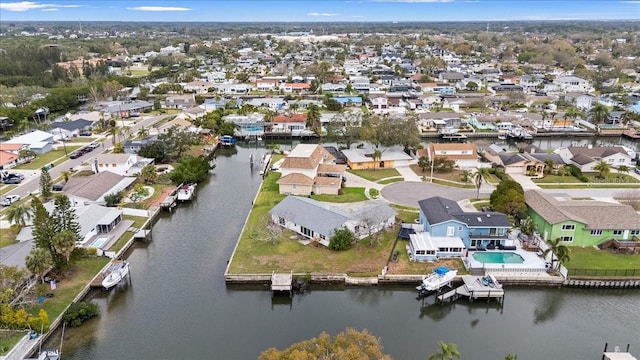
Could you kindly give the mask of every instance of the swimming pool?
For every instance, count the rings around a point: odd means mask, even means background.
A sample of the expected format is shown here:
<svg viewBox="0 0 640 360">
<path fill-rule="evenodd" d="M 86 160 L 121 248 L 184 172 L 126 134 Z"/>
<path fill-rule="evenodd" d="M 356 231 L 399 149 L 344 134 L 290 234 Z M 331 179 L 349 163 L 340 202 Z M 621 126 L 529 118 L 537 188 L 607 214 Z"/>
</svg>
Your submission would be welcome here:
<svg viewBox="0 0 640 360">
<path fill-rule="evenodd" d="M 96 239 L 91 246 L 92 247 L 96 248 L 100 248 L 108 239 L 107 237 L 103 237 Z"/>
<path fill-rule="evenodd" d="M 471 256 L 477 261 L 483 263 L 519 263 L 523 263 L 524 261 L 523 257 L 513 252 L 476 252 Z"/>
</svg>

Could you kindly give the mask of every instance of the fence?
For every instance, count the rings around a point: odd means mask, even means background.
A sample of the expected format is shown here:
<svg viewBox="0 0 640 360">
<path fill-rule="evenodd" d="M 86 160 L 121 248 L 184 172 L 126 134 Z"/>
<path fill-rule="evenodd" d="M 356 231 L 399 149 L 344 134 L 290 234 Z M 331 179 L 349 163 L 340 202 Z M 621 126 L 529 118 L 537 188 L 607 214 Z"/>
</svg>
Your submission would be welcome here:
<svg viewBox="0 0 640 360">
<path fill-rule="evenodd" d="M 636 277 L 640 278 L 640 269 L 568 269 L 568 276 L 571 277 L 582 276 L 589 277 Z"/>
</svg>

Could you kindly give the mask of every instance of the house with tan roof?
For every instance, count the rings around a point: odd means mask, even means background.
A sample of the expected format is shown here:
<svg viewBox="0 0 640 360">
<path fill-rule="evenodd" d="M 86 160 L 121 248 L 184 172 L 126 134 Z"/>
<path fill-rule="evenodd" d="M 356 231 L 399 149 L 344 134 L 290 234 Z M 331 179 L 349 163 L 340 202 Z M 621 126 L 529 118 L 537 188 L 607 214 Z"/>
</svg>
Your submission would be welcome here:
<svg viewBox="0 0 640 360">
<path fill-rule="evenodd" d="M 590 145 L 585 147 L 569 147 L 558 149 L 554 152 L 560 155 L 566 164 L 574 164 L 584 172 L 595 172 L 594 167 L 602 160 L 609 164 L 612 168 L 616 168 L 622 165 L 632 168 L 634 167 L 632 156 L 628 153 L 626 149 L 620 146 L 600 146 L 594 147 Z"/>
<path fill-rule="evenodd" d="M 303 195 L 320 194 L 339 194 L 342 184 L 342 178 L 347 166 L 335 164 L 335 157 L 321 145 L 313 144 L 298 144 L 284 160 L 279 170 L 283 176 L 278 180 L 279 190 L 281 194 Z"/>
<path fill-rule="evenodd" d="M 282 133 L 294 135 L 299 134 L 306 130 L 307 114 L 299 114 L 296 113 L 292 114 L 280 114 L 273 117 L 271 124 L 270 132 L 277 133 Z"/>
<path fill-rule="evenodd" d="M 428 158 L 431 159 L 443 158 L 455 161 L 455 166 L 462 169 L 467 169 L 481 167 L 475 143 L 430 143 L 428 147 Z"/>
<path fill-rule="evenodd" d="M 535 190 L 525 191 L 525 201 L 528 207 L 528 214 L 535 224 L 537 230 L 545 240 L 560 238 L 564 245 L 571 246 L 595 246 L 610 240 L 624 241 L 635 240 L 640 240 L 640 215 L 629 205 L 590 200 L 559 200 L 548 194 Z"/>
<path fill-rule="evenodd" d="M 395 148 L 391 148 L 381 149 L 380 159 L 373 159 L 374 149 L 366 149 L 347 149 L 342 151 L 346 158 L 347 164 L 350 169 L 357 170 L 372 169 L 393 168 L 403 166 L 408 166 L 417 163 L 415 159 L 407 154 L 402 150 Z"/>
<path fill-rule="evenodd" d="M 78 176 L 70 177 L 63 190 L 64 194 L 68 196 L 74 207 L 92 204 L 102 204 L 105 202 L 104 197 L 107 195 L 119 192 L 127 188 L 135 181 L 135 177 L 125 177 L 109 171 L 103 171 L 99 173 L 89 176 Z"/>
</svg>

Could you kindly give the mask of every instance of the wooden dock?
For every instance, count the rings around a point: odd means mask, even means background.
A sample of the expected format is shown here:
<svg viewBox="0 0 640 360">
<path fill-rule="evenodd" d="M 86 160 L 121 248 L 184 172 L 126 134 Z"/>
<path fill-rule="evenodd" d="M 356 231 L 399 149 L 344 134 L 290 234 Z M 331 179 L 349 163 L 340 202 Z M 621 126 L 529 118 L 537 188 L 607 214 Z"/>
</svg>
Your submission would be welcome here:
<svg viewBox="0 0 640 360">
<path fill-rule="evenodd" d="M 286 273 L 277 273 L 273 272 L 271 278 L 271 287 L 272 295 L 277 292 L 287 292 L 288 290 L 290 297 L 292 294 L 292 289 L 293 277 L 292 272 L 288 274 Z"/>
<path fill-rule="evenodd" d="M 463 284 L 455 289 L 454 289 L 436 297 L 438 301 L 443 302 L 447 300 L 453 301 L 461 297 L 468 298 L 471 303 L 476 299 L 487 299 L 487 301 L 494 298 L 501 302 L 504 298 L 505 292 L 501 285 L 493 277 L 493 281 L 488 284 L 483 283 L 482 276 L 476 276 L 467 275 L 462 276 Z"/>
</svg>

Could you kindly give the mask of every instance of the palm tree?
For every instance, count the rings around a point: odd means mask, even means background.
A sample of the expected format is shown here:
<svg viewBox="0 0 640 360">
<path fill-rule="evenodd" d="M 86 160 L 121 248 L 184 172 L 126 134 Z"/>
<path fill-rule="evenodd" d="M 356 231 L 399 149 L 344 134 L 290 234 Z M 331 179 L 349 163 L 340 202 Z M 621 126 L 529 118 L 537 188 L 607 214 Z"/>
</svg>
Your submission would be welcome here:
<svg viewBox="0 0 640 360">
<path fill-rule="evenodd" d="M 25 264 L 28 270 L 34 275 L 38 276 L 44 284 L 44 276 L 49 270 L 53 265 L 53 259 L 51 254 L 48 250 L 41 248 L 33 248 L 25 258 Z"/>
<path fill-rule="evenodd" d="M 114 147 L 117 143 L 117 138 L 116 138 L 118 134 L 118 129 L 115 127 L 111 127 L 109 130 L 109 136 L 110 134 L 113 138 L 113 145 Z"/>
<path fill-rule="evenodd" d="M 143 126 L 138 130 L 137 135 L 138 137 L 142 138 L 149 135 L 149 129 L 148 129 Z"/>
<path fill-rule="evenodd" d="M 555 165 L 553 160 L 551 158 L 547 158 L 544 162 L 545 166 L 544 171 L 545 174 L 549 174 Z"/>
<path fill-rule="evenodd" d="M 477 191 L 477 195 L 476 198 L 479 198 L 479 192 L 482 184 L 484 180 L 484 176 L 488 174 L 488 172 L 487 168 L 479 168 L 473 175 L 473 179 L 475 183 Z"/>
<path fill-rule="evenodd" d="M 70 257 L 73 252 L 75 248 L 76 237 L 72 230 L 63 230 L 54 236 L 52 240 L 52 244 L 56 252 L 60 254 L 69 262 Z"/>
<path fill-rule="evenodd" d="M 570 250 L 567 246 L 563 244 L 561 238 L 557 238 L 547 242 L 549 246 L 543 253 L 543 257 L 546 258 L 548 254 L 551 254 L 551 264 L 553 269 L 557 270 L 562 262 L 570 261 Z M 558 260 L 558 266 L 554 266 L 554 261 Z M 554 260 L 554 254 L 558 258 Z"/>
<path fill-rule="evenodd" d="M 597 176 L 600 178 L 604 178 L 611 173 L 611 165 L 605 161 L 604 160 L 600 160 L 592 169 L 598 171 L 599 175 Z"/>
<path fill-rule="evenodd" d="M 472 171 L 467 169 L 468 170 L 463 170 L 460 176 L 462 182 L 463 182 L 466 184 L 470 182 L 473 177 L 473 173 Z"/>
<path fill-rule="evenodd" d="M 68 182 L 69 179 L 71 175 L 71 172 L 68 170 L 66 170 L 61 173 L 61 174 L 63 178 L 65 183 Z"/>
<path fill-rule="evenodd" d="M 628 174 L 630 172 L 630 168 L 627 166 L 625 165 L 621 165 L 617 167 L 617 170 L 620 175 L 624 175 Z M 621 177 L 623 176 L 619 176 Z"/>
<path fill-rule="evenodd" d="M 433 353 L 429 356 L 428 360 L 446 360 L 461 359 L 461 355 L 455 343 L 446 343 L 442 341 L 439 341 L 440 351 Z"/>
<path fill-rule="evenodd" d="M 376 148 L 373 153 L 372 156 L 374 163 L 374 171 L 376 170 L 377 166 L 376 166 L 379 161 L 381 160 L 382 152 L 377 148 Z"/>
<path fill-rule="evenodd" d="M 9 223 L 15 224 L 21 227 L 25 227 L 27 222 L 32 219 L 33 214 L 32 212 L 32 208 L 24 203 L 16 203 L 8 207 L 6 217 Z"/>
<path fill-rule="evenodd" d="M 594 105 L 589 112 L 590 117 L 590 122 L 594 124 L 599 124 L 605 122 L 609 119 L 609 109 L 604 105 L 599 103 L 595 105 Z"/>
</svg>

